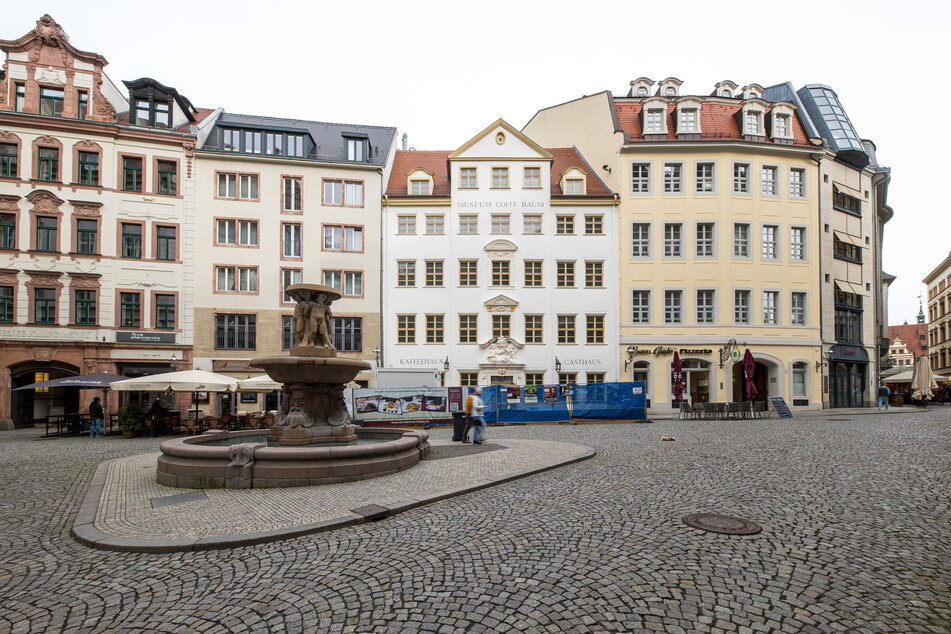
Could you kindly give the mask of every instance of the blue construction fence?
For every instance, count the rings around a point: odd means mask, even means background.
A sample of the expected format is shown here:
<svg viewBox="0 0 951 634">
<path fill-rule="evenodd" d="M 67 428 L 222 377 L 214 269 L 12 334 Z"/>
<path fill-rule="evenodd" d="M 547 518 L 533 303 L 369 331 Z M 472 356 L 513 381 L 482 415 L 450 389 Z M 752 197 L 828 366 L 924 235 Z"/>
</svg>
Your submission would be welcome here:
<svg viewBox="0 0 951 634">
<path fill-rule="evenodd" d="M 498 385 L 483 387 L 483 399 L 486 405 L 485 416 L 487 423 L 557 422 L 578 419 L 611 420 L 646 420 L 645 386 L 643 382 L 619 382 L 578 385 L 514 386 Z"/>
</svg>

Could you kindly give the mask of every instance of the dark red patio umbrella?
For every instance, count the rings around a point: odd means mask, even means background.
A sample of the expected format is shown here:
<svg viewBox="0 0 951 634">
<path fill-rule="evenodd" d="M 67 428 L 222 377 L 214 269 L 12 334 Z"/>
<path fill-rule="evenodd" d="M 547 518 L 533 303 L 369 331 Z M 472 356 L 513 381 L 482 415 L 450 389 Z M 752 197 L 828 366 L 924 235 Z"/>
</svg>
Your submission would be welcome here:
<svg viewBox="0 0 951 634">
<path fill-rule="evenodd" d="M 673 373 L 673 389 L 675 398 L 678 403 L 683 401 L 684 379 L 682 365 L 678 352 L 676 350 L 674 353 L 672 365 Z"/>
<path fill-rule="evenodd" d="M 756 388 L 754 380 L 755 366 L 755 361 L 752 354 L 749 349 L 746 349 L 742 362 L 744 376 L 746 401 L 751 401 L 757 396 L 758 392 Z"/>
</svg>

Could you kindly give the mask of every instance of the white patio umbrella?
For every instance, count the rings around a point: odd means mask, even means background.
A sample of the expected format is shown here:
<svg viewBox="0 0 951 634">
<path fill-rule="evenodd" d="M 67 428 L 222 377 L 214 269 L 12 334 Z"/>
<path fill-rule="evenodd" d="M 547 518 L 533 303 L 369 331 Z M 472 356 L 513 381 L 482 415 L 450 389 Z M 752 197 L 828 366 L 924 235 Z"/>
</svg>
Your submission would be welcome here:
<svg viewBox="0 0 951 634">
<path fill-rule="evenodd" d="M 915 362 L 913 370 L 913 377 L 911 383 L 911 388 L 913 391 L 913 399 L 920 400 L 930 400 L 933 396 L 933 390 L 937 388 L 935 377 L 930 366 L 930 359 L 928 355 L 921 355 Z"/>
<path fill-rule="evenodd" d="M 196 419 L 198 410 L 197 399 L 197 392 L 233 392 L 237 390 L 237 380 L 233 377 L 201 370 L 185 370 L 176 372 L 165 373 L 122 380 L 111 383 L 110 388 L 117 391 L 184 392 L 196 392 L 195 403 Z"/>
<path fill-rule="evenodd" d="M 267 374 L 246 378 L 237 381 L 237 392 L 269 392 L 283 389 L 283 384 L 272 379 Z"/>
</svg>

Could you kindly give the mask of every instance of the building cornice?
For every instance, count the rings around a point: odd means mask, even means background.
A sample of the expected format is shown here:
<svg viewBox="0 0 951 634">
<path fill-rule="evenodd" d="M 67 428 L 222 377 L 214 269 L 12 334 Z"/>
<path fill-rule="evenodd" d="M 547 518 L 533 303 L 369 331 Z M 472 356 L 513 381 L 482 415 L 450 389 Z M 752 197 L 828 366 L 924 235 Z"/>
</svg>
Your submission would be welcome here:
<svg viewBox="0 0 951 634">
<path fill-rule="evenodd" d="M 624 144 L 619 151 L 621 155 L 629 154 L 645 150 L 658 152 L 669 151 L 673 149 L 688 151 L 721 151 L 725 149 L 732 149 L 755 153 L 808 155 L 812 155 L 823 151 L 822 147 L 812 147 L 791 145 L 756 143 L 732 140 L 728 141 L 712 141 L 690 142 L 671 140 L 663 141 L 641 141 Z"/>
<path fill-rule="evenodd" d="M 195 140 L 195 135 L 169 131 L 161 131 L 86 120 L 81 120 L 58 117 L 52 117 L 23 113 L 0 112 L 0 127 L 4 127 L 8 132 L 13 127 L 34 130 L 41 134 L 58 133 L 83 134 L 110 138 L 114 140 L 133 140 L 179 146 Z"/>
<path fill-rule="evenodd" d="M 276 156 L 216 151 L 204 149 L 200 150 L 196 149 L 195 154 L 196 158 L 205 159 L 218 159 L 226 161 L 245 162 L 318 167 L 327 167 L 351 169 L 359 171 L 379 171 L 383 169 L 382 165 L 356 163 L 344 161 L 337 162 L 301 157 Z"/>
<path fill-rule="evenodd" d="M 424 199 L 419 197 L 397 198 L 387 196 L 383 196 L 383 207 L 446 207 L 451 206 L 451 197 L 432 197 Z"/>
</svg>

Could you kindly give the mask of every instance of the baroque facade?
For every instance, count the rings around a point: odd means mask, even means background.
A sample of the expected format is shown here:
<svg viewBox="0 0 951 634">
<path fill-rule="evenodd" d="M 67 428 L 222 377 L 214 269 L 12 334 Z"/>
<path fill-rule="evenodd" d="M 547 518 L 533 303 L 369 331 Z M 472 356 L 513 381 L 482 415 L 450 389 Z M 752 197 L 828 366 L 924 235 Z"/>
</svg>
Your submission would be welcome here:
<svg viewBox="0 0 951 634">
<path fill-rule="evenodd" d="M 928 335 L 930 343 L 930 360 L 931 366 L 935 373 L 945 376 L 951 376 L 951 252 L 943 261 L 924 278 L 923 282 L 927 285 L 929 322 L 928 329 Z"/>
</svg>

